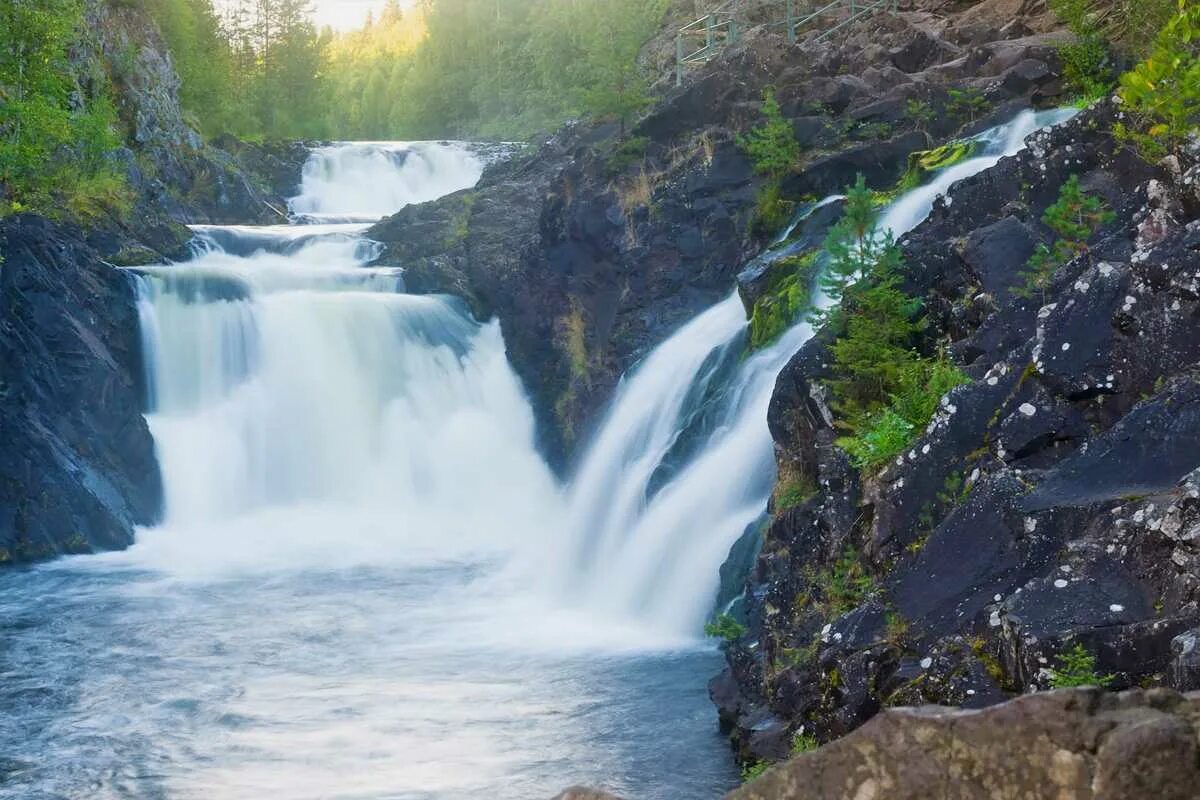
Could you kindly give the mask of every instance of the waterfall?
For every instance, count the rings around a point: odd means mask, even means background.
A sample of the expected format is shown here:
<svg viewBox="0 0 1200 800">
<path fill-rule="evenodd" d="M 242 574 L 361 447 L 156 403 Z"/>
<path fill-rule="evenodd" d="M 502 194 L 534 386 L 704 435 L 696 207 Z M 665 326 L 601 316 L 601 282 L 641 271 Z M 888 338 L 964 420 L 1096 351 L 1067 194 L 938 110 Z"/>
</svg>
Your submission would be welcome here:
<svg viewBox="0 0 1200 800">
<path fill-rule="evenodd" d="M 391 214 L 410 204 L 426 202 L 475 185 L 482 173 L 485 161 L 473 148 L 461 143 L 418 142 L 414 143 L 358 142 L 333 144 L 315 150 L 303 170 L 300 195 L 289 202 L 291 213 L 304 221 L 343 223 L 374 221 Z"/>
<path fill-rule="evenodd" d="M 714 385 L 714 363 L 744 354 L 746 320 L 743 305 L 735 293 L 685 326 L 652 352 L 621 384 L 604 423 L 588 451 L 569 489 L 570 541 L 565 545 L 578 568 L 571 578 L 573 594 L 610 613 L 626 615 L 667 633 L 697 632 L 712 607 L 719 583 L 718 568 L 736 541 L 765 513 L 774 478 L 773 443 L 767 427 L 767 411 L 778 373 L 813 332 L 807 321 L 800 321 L 771 346 L 745 357 L 724 384 Z M 881 214 L 880 227 L 899 238 L 926 218 L 937 196 L 946 193 L 952 184 L 994 165 L 1000 158 L 1018 152 L 1031 132 L 1069 119 L 1073 110 L 1023 112 L 1010 122 L 979 134 L 979 155 L 934 174 L 926 184 L 900 196 Z M 696 431 L 703 441 L 683 465 L 674 465 L 666 482 L 654 481 L 674 443 L 695 427 L 698 415 L 716 422 Z M 813 303 L 825 307 L 830 301 L 818 292 Z"/>
<path fill-rule="evenodd" d="M 556 524 L 558 488 L 534 446 L 534 419 L 518 380 L 508 364 L 498 323 L 477 324 L 453 298 L 403 294 L 400 270 L 365 267 L 376 248 L 362 237 L 363 223 L 266 227 L 196 226 L 197 256 L 187 263 L 139 270 L 139 309 L 147 363 L 150 423 L 164 477 L 167 507 L 161 528 L 141 533 L 133 555 L 140 563 L 179 573 L 268 570 L 501 557 Z M 304 191 L 292 208 L 308 216 L 361 217 L 472 184 L 480 164 L 464 145 L 353 145 L 319 148 L 305 169 Z"/>
</svg>

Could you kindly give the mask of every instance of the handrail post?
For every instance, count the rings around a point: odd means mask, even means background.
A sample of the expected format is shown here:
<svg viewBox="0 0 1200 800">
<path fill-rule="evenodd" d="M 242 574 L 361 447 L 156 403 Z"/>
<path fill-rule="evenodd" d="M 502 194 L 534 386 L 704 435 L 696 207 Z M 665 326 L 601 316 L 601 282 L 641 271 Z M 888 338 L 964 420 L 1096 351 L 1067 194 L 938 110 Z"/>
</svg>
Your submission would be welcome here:
<svg viewBox="0 0 1200 800">
<path fill-rule="evenodd" d="M 786 8 L 787 20 L 787 37 L 789 42 L 795 43 L 797 38 L 794 21 L 795 20 L 794 7 L 794 0 L 787 0 Z"/>
<path fill-rule="evenodd" d="M 710 13 L 706 19 L 706 56 L 710 53 L 715 44 L 715 15 Z"/>
<path fill-rule="evenodd" d="M 739 34 L 738 24 L 736 18 L 731 18 L 729 24 L 729 44 L 733 44 L 737 42 Z"/>
<path fill-rule="evenodd" d="M 682 86 L 684 63 L 683 65 L 684 53 L 683 37 L 682 32 L 677 32 L 676 41 L 676 53 L 677 57 L 676 76 L 676 87 Z"/>
</svg>

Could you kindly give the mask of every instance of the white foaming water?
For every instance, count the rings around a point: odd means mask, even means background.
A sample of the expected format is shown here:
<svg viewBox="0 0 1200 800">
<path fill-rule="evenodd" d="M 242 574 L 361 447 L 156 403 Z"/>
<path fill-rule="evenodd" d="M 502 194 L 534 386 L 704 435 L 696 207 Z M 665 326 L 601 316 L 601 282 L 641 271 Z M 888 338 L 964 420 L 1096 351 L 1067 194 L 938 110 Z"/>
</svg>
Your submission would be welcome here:
<svg viewBox="0 0 1200 800">
<path fill-rule="evenodd" d="M 624 794 L 659 800 L 703 800 L 737 781 L 722 740 L 709 724 L 702 679 L 716 667 L 716 657 L 691 637 L 670 637 L 603 610 L 565 606 L 547 593 L 541 576 L 560 568 L 549 559 L 567 524 L 562 491 L 534 447 L 534 416 L 507 359 L 498 323 L 477 324 L 450 298 L 402 295 L 399 271 L 364 267 L 372 254 L 358 226 L 197 227 L 196 257 L 185 264 L 139 269 L 140 312 L 150 391 L 150 423 L 165 481 L 166 518 L 125 552 L 64 561 L 40 576 L 70 575 L 70 593 L 39 584 L 20 590 L 20 613 L 81 621 L 65 657 L 57 634 L 22 652 L 20 674 L 53 675 L 56 664 L 87 663 L 79 698 L 66 698 L 61 714 L 67 730 L 104 729 L 99 745 L 49 733 L 44 739 L 10 735 L 0 719 L 0 744 L 42 766 L 26 784 L 58 796 L 144 796 L 225 800 L 257 798 L 522 798 L 551 796 L 569 782 L 609 783 Z M 382 204 L 369 183 L 334 187 L 338 212 Z M 314 162 L 339 164 L 337 183 L 353 176 L 364 147 L 314 154 Z M 56 598 L 80 598 L 84 609 L 55 609 Z M 636 742 L 655 744 L 654 769 Z M 11 602 L 0 583 L 0 610 Z"/>
<path fill-rule="evenodd" d="M 410 204 L 427 202 L 474 185 L 481 176 L 484 162 L 465 142 L 360 142 L 336 144 L 316 149 L 304 168 L 300 195 L 290 201 L 290 212 L 304 221 L 327 222 L 358 222 L 378 220 Z"/>
<path fill-rule="evenodd" d="M 719 583 L 718 568 L 734 543 L 765 511 L 774 478 L 773 444 L 765 421 L 778 373 L 813 332 L 807 321 L 795 325 L 771 346 L 747 358 L 730 381 L 728 390 L 718 400 L 717 422 L 693 456 L 660 486 L 651 481 L 695 412 L 681 398 L 704 398 L 713 359 L 723 350 L 739 346 L 746 324 L 743 305 L 736 293 L 683 328 L 651 354 L 620 387 L 606 421 L 581 466 L 570 492 L 572 551 L 583 569 L 576 574 L 574 593 L 608 612 L 643 619 L 661 631 L 682 634 L 698 630 L 711 610 Z M 899 197 L 881 216 L 880 227 L 900 237 L 927 217 L 937 196 L 945 193 L 954 182 L 978 173 L 1019 150 L 1030 133 L 1070 118 L 1072 110 L 1023 113 L 1011 122 L 980 134 L 981 155 L 936 174 L 929 183 Z M 813 303 L 826 308 L 830 300 L 818 291 Z"/>
</svg>

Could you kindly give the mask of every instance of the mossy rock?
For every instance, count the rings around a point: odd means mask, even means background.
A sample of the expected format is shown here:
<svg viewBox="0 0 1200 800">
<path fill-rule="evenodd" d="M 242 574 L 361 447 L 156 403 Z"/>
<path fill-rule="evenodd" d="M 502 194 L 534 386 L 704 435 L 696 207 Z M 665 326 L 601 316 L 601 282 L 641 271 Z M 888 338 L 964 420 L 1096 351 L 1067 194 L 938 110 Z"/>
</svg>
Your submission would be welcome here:
<svg viewBox="0 0 1200 800">
<path fill-rule="evenodd" d="M 972 157 L 979 151 L 981 143 L 975 140 L 956 140 L 930 150 L 912 152 L 909 156 L 906 171 L 897 187 L 901 191 L 907 191 L 922 185 L 932 173 L 942 170 L 960 163 Z"/>
<path fill-rule="evenodd" d="M 750 344 L 753 351 L 771 344 L 798 320 L 800 316 L 810 306 L 818 252 L 814 250 L 802 255 L 785 257 L 774 262 L 767 272 L 766 291 L 755 301 L 750 321 Z"/>
</svg>

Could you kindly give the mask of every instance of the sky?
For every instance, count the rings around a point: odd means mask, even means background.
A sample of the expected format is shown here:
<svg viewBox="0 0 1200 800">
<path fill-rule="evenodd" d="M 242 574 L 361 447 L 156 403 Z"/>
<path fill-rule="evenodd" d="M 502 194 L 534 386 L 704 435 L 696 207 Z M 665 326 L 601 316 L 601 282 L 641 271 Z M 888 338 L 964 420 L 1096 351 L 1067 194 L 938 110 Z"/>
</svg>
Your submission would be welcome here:
<svg viewBox="0 0 1200 800">
<path fill-rule="evenodd" d="M 330 25 L 336 30 L 347 30 L 361 26 L 369 12 L 373 11 L 377 14 L 384 4 L 384 0 L 314 0 L 314 6 L 316 10 L 315 17 L 318 26 Z M 403 6 L 411 3 L 402 3 Z"/>
</svg>

